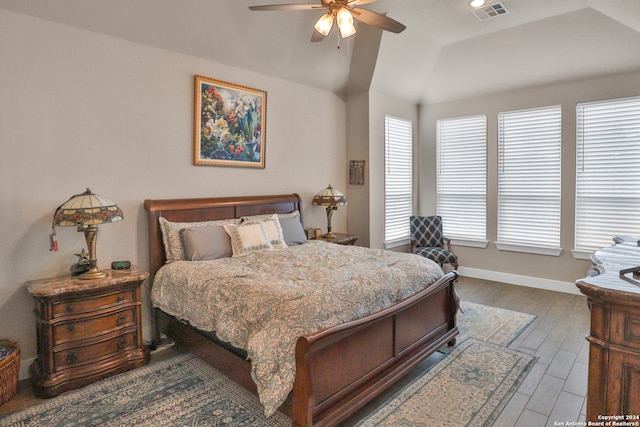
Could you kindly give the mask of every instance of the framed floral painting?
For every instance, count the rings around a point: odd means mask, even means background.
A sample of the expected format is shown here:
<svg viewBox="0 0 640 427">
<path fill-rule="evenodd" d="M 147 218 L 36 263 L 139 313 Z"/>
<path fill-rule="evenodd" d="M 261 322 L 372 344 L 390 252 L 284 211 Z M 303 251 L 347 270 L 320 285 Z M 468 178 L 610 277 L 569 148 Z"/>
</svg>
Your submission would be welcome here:
<svg viewBox="0 0 640 427">
<path fill-rule="evenodd" d="M 195 75 L 194 142 L 194 165 L 224 166 L 258 168 L 265 168 L 266 130 L 266 92 L 201 76 Z"/>
</svg>

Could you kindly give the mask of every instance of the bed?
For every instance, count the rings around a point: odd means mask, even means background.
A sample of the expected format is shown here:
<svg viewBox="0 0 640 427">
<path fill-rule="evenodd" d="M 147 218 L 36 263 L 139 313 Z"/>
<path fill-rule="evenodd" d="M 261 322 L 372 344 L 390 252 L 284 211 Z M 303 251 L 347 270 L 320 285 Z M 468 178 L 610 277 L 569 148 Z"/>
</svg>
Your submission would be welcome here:
<svg viewBox="0 0 640 427">
<path fill-rule="evenodd" d="M 366 315 L 296 337 L 292 347 L 294 376 L 292 391 L 279 409 L 290 416 L 294 426 L 326 426 L 338 424 L 395 382 L 443 345 L 454 345 L 458 331 L 455 318 L 457 306 L 453 284 L 458 276 L 455 271 L 447 274 L 440 272 L 430 285 L 384 308 Z M 297 220 L 302 221 L 302 202 L 298 194 L 189 199 L 146 200 L 144 204 L 148 216 L 149 238 L 149 260 L 152 276 L 167 276 L 168 268 L 160 269 L 166 264 L 167 258 L 160 220 L 176 223 L 212 221 L 274 214 L 285 215 L 297 212 Z M 164 310 L 154 309 L 155 342 L 159 342 L 161 334 L 165 334 L 223 372 L 232 379 L 249 390 L 257 393 L 259 388 L 252 376 L 252 365 L 243 353 L 179 318 L 169 307 Z M 348 258 L 346 247 L 323 242 L 310 242 L 299 249 L 293 247 L 282 250 L 294 258 L 308 255 L 303 251 L 311 251 L 314 244 L 325 253 L 333 248 L 340 258 Z M 404 253 L 404 262 L 418 262 L 420 257 Z M 372 258 L 385 258 L 386 252 L 372 252 Z M 376 251 L 364 248 L 352 248 L 362 257 L 362 251 Z M 262 254 L 256 254 L 255 263 L 263 263 Z M 290 277 L 297 280 L 295 273 Z"/>
</svg>

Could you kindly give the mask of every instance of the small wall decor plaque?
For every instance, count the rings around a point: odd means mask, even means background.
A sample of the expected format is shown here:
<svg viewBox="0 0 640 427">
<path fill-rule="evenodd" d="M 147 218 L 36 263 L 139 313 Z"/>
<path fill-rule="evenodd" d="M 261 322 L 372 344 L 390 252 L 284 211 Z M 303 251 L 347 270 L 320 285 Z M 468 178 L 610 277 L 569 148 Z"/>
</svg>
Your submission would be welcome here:
<svg viewBox="0 0 640 427">
<path fill-rule="evenodd" d="M 353 185 L 364 185 L 365 160 L 351 160 L 350 163 L 349 179 L 349 183 Z"/>
<path fill-rule="evenodd" d="M 265 168 L 266 132 L 266 92 L 201 76 L 195 75 L 194 125 L 194 165 L 223 166 L 258 168 Z"/>
</svg>

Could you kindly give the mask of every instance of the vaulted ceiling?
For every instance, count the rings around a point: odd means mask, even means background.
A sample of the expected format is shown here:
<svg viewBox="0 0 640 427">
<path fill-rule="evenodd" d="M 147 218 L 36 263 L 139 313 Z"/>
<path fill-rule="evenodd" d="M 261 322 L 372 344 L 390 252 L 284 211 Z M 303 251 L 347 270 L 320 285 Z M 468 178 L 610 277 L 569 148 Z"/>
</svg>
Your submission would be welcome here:
<svg viewBox="0 0 640 427">
<path fill-rule="evenodd" d="M 348 82 L 361 80 L 375 89 L 421 104 L 468 98 L 497 91 L 640 70 L 640 0 L 502 0 L 509 13 L 482 22 L 472 14 L 467 0 L 379 0 L 361 7 L 384 13 L 408 26 L 404 32 L 397 34 L 362 28 L 363 24 L 355 24 L 359 31 L 354 37 L 339 41 L 335 30 L 320 43 L 310 43 L 313 25 L 322 12 L 317 10 L 253 12 L 247 6 L 275 3 L 313 3 L 317 0 L 0 0 L 0 8 L 230 65 L 284 78 L 342 94 L 346 93 Z M 360 50 L 376 57 L 352 62 L 351 57 Z"/>
</svg>

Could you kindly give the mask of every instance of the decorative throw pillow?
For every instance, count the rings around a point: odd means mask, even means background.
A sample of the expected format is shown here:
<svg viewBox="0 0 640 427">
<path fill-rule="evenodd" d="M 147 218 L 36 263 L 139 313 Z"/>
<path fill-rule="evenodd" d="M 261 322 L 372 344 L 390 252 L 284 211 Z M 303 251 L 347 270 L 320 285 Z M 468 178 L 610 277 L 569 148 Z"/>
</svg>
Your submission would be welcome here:
<svg viewBox="0 0 640 427">
<path fill-rule="evenodd" d="M 287 246 L 284 239 L 283 230 L 281 226 L 280 221 L 277 214 L 270 215 L 272 216 L 259 219 L 252 219 L 247 221 L 243 221 L 241 225 L 258 223 L 262 223 L 265 229 L 270 242 L 273 248 L 286 248 Z"/>
<path fill-rule="evenodd" d="M 166 254 L 166 263 L 186 259 L 184 248 L 181 237 L 181 230 L 188 228 L 213 225 L 234 224 L 239 224 L 240 220 L 238 219 L 230 219 L 195 222 L 171 222 L 160 216 L 159 222 Z"/>
<path fill-rule="evenodd" d="M 222 226 L 201 226 L 203 227 L 186 228 L 182 230 L 182 238 L 186 259 L 193 261 L 212 260 L 232 256 L 232 248 L 230 238 Z"/>
<path fill-rule="evenodd" d="M 246 255 L 252 252 L 273 249 L 262 221 L 240 225 L 228 224 L 223 225 L 224 229 L 230 237 L 233 255 L 235 257 Z"/>
<path fill-rule="evenodd" d="M 299 213 L 294 216 L 289 216 L 284 218 L 280 217 L 279 219 L 283 232 L 284 240 L 287 245 L 298 245 L 303 244 L 307 242 L 306 234 L 300 221 Z"/>
</svg>

